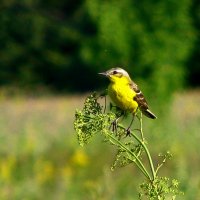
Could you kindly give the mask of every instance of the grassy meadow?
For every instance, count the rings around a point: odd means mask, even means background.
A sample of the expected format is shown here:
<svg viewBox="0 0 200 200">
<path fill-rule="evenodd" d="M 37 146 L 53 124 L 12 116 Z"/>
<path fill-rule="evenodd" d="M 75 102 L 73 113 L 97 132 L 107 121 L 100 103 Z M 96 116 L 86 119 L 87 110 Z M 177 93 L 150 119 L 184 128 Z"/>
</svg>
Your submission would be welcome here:
<svg viewBox="0 0 200 200">
<path fill-rule="evenodd" d="M 3 95 L 0 98 L 0 199 L 5 200 L 10 200 L 63 199 L 100 200 L 137 199 L 137 195 L 138 187 L 143 178 L 139 172 L 132 166 L 116 169 L 113 173 L 110 168 L 115 150 L 103 142 L 100 136 L 96 136 L 90 144 L 84 147 L 79 147 L 73 127 L 74 114 L 76 108 L 82 108 L 85 97 L 85 95 L 63 96 L 30 97 L 18 96 L 10 98 Z M 158 114 L 158 119 L 154 121 L 144 118 L 144 131 L 148 141 L 149 147 L 156 163 L 158 159 L 157 155 L 168 150 L 173 154 L 172 160 L 168 161 L 161 171 L 161 175 L 178 179 L 181 183 L 180 186 L 185 195 L 178 198 L 188 200 L 198 200 L 200 196 L 200 156 L 199 152 L 200 134 L 200 112 L 199 108 L 200 96 L 200 91 L 190 91 L 175 95 L 171 108 L 164 118 Z"/>
</svg>

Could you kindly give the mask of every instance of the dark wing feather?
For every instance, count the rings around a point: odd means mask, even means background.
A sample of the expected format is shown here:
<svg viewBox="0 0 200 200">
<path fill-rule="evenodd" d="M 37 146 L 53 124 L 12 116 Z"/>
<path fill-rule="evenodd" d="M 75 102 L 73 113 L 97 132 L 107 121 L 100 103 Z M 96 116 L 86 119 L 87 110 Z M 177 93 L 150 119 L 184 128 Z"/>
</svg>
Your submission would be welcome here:
<svg viewBox="0 0 200 200">
<path fill-rule="evenodd" d="M 148 104 L 145 98 L 144 97 L 144 96 L 138 87 L 134 82 L 131 82 L 130 85 L 131 89 L 135 91 L 136 92 L 136 96 L 132 99 L 135 100 L 138 104 L 139 108 L 145 116 L 146 116 L 152 119 L 156 119 L 156 117 L 148 108 Z"/>
<path fill-rule="evenodd" d="M 142 110 L 147 110 L 148 108 L 148 104 L 145 98 L 144 97 L 143 93 L 141 91 L 138 87 L 134 82 L 131 82 L 130 85 L 131 89 L 133 89 L 136 93 L 136 97 L 135 95 L 134 99 L 138 104 L 139 108 Z"/>
</svg>

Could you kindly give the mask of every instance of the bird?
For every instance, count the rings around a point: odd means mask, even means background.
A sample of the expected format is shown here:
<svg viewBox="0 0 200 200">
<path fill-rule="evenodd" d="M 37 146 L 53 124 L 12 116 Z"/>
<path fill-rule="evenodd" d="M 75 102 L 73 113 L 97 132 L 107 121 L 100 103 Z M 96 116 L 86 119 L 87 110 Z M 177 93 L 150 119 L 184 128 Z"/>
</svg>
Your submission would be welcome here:
<svg viewBox="0 0 200 200">
<path fill-rule="evenodd" d="M 133 119 L 136 114 L 138 109 L 147 117 L 152 119 L 156 119 L 157 118 L 155 114 L 154 113 L 150 111 L 148 104 L 143 94 L 136 83 L 132 81 L 129 75 L 124 69 L 120 68 L 116 67 L 118 68 L 111 68 L 111 69 L 104 72 L 98 73 L 106 77 L 110 80 L 110 83 L 108 87 L 107 92 L 112 102 L 124 112 L 128 112 L 133 114 Z M 131 125 L 133 120 L 132 120 L 130 125 L 129 129 Z"/>
</svg>

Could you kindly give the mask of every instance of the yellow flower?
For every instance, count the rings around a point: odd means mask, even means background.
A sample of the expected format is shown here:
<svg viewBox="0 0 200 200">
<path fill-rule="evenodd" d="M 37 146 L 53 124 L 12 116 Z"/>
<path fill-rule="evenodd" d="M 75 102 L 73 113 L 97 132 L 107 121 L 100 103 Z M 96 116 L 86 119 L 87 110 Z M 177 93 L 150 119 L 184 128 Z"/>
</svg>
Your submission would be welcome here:
<svg viewBox="0 0 200 200">
<path fill-rule="evenodd" d="M 11 156 L 8 157 L 0 161 L 0 175 L 1 179 L 6 180 L 4 181 L 9 181 L 11 179 L 12 175 L 12 171 L 15 165 L 16 161 L 15 157 Z"/>
<path fill-rule="evenodd" d="M 72 160 L 73 164 L 83 167 L 87 166 L 89 162 L 89 159 L 87 155 L 83 150 L 79 149 L 74 153 L 73 157 L 72 155 Z"/>
</svg>

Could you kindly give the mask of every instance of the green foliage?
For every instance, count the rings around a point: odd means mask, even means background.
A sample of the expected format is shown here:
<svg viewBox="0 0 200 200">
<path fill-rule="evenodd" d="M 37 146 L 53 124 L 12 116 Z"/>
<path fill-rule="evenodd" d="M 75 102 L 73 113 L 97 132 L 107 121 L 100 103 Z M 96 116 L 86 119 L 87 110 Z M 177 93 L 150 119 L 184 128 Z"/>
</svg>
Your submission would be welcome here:
<svg viewBox="0 0 200 200">
<path fill-rule="evenodd" d="M 178 186 L 179 186 L 179 182 L 178 181 L 174 179 L 171 181 L 166 177 L 156 177 L 152 184 L 152 182 L 145 182 L 140 185 L 141 190 L 139 195 L 139 199 L 143 199 L 143 197 L 149 197 L 147 198 L 151 200 L 155 199 L 162 200 L 170 199 L 175 200 L 177 195 L 183 194 L 183 193 L 179 191 Z"/>
<path fill-rule="evenodd" d="M 128 0 L 119 2 L 113 1 L 103 1 L 95 0 L 93 1 L 87 1 L 90 14 L 97 25 L 100 33 L 97 42 L 100 44 L 99 51 L 92 51 L 95 57 L 101 62 L 101 66 L 111 66 L 116 65 L 116 63 L 123 65 L 136 77 L 143 77 L 150 86 L 149 90 L 153 88 L 155 93 L 161 96 L 167 94 L 168 92 L 180 87 L 184 78 L 184 69 L 183 65 L 189 54 L 194 41 L 194 33 L 188 12 L 190 7 L 190 0 L 185 0 L 181 2 L 167 1 L 145 1 L 139 2 Z M 100 58 L 105 57 L 104 60 Z"/>
<path fill-rule="evenodd" d="M 32 1 L 26 0 L 22 2 L 14 0 L 8 4 L 3 1 L 0 16 L 0 24 L 1 28 L 0 39 L 1 44 L 0 51 L 0 84 L 12 84 L 25 87 L 41 85 L 41 84 L 46 85 L 51 88 L 62 89 L 67 87 L 68 91 L 75 86 L 78 78 L 84 74 L 84 65 L 79 58 L 78 60 L 82 40 L 85 40 L 90 34 L 89 30 L 82 33 L 90 20 L 87 18 L 87 14 L 83 7 L 81 2 L 65 1 L 58 3 L 55 1 L 49 1 L 47 6 L 43 1 Z M 77 70 L 76 79 L 72 74 L 76 68 Z M 81 17 L 75 17 L 80 11 Z M 92 31 L 92 26 L 90 22 L 90 28 Z M 80 91 L 83 84 L 80 84 Z M 78 66 L 82 66 L 80 70 Z"/>
<path fill-rule="evenodd" d="M 172 155 L 168 152 L 164 155 L 160 154 L 159 156 L 162 157 L 162 162 L 158 164 L 155 170 L 154 164 L 145 139 L 142 127 L 142 113 L 140 119 L 140 129 L 135 129 L 135 131 L 138 131 L 140 135 L 139 135 L 132 131 L 130 133 L 130 137 L 126 137 L 127 131 L 125 127 L 119 124 L 114 128 L 113 120 L 116 119 L 116 115 L 113 111 L 105 112 L 104 108 L 97 102 L 98 98 L 96 94 L 93 94 L 86 98 L 83 109 L 81 110 L 77 110 L 75 116 L 74 127 L 78 136 L 78 140 L 81 146 L 88 143 L 88 142 L 95 134 L 100 133 L 103 137 L 106 142 L 111 145 L 117 148 L 117 153 L 115 157 L 114 162 L 111 168 L 113 170 L 117 167 L 123 167 L 129 164 L 134 164 L 138 169 L 142 173 L 146 179 L 140 186 L 139 198 L 142 199 L 145 197 L 152 200 L 155 199 L 163 200 L 170 196 L 173 200 L 177 197 L 175 196 L 182 193 L 178 190 L 179 182 L 174 179 L 171 182 L 170 179 L 166 177 L 161 177 L 157 175 L 160 169 L 165 163 L 167 159 L 171 159 Z M 145 157 L 148 162 L 145 162 Z M 111 129 L 113 125 L 113 131 Z"/>
<path fill-rule="evenodd" d="M 193 8 L 198 14 L 198 2 L 192 2 L 189 0 L 177 1 L 152 1 L 154 0 L 136 1 L 127 0 L 121 1 L 79 0 L 75 2 L 71 0 L 58 1 L 52 0 L 46 4 L 42 0 L 34 1 L 26 0 L 20 1 L 14 0 L 10 1 L 2 0 L 0 7 L 0 24 L 1 28 L 0 39 L 0 85 L 11 85 L 27 87 L 31 86 L 44 85 L 54 89 L 83 91 L 94 88 L 101 87 L 101 83 L 97 79 L 97 72 L 118 65 L 124 66 L 133 75 L 133 78 L 141 81 L 145 90 L 149 91 L 153 88 L 155 93 L 161 98 L 166 94 L 182 86 L 185 77 L 186 63 L 193 47 L 197 46 L 194 51 L 195 59 L 191 56 L 192 64 L 193 68 L 189 71 L 197 70 L 199 46 L 198 43 L 194 44 L 195 39 L 198 33 L 194 28 L 198 29 L 198 25 L 192 23 L 192 21 L 198 21 L 198 15 L 193 13 Z M 195 74 L 191 72 L 192 77 Z"/>
<path fill-rule="evenodd" d="M 187 82 L 188 83 L 195 86 L 199 86 L 200 84 L 199 78 L 197 77 L 200 77 L 199 63 L 200 53 L 200 13 L 200 3 L 198 0 L 194 0 L 193 2 L 192 0 L 192 4 L 190 9 L 192 22 L 195 29 L 196 35 L 195 45 L 194 45 L 192 50 L 189 56 L 190 56 L 187 62 L 186 67 L 187 65 L 188 78 L 189 78 Z"/>
<path fill-rule="evenodd" d="M 96 94 L 92 94 L 89 98 L 86 99 L 83 110 L 82 111 L 78 111 L 77 109 L 75 116 L 76 120 L 74 123 L 75 130 L 77 131 L 78 139 L 81 146 L 88 143 L 90 139 L 95 134 L 96 134 L 102 130 L 106 130 L 107 128 L 110 124 L 115 118 L 115 115 L 111 113 L 107 114 L 105 114 L 102 112 L 102 108 L 98 102 L 97 101 Z"/>
</svg>

